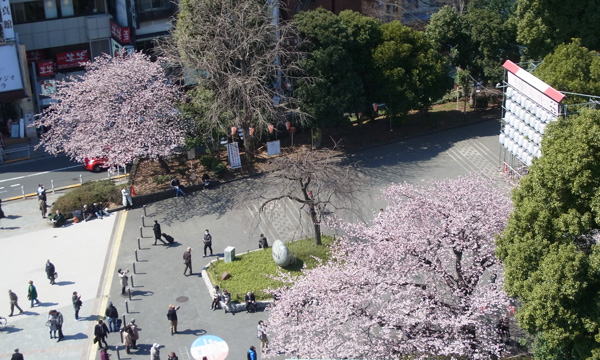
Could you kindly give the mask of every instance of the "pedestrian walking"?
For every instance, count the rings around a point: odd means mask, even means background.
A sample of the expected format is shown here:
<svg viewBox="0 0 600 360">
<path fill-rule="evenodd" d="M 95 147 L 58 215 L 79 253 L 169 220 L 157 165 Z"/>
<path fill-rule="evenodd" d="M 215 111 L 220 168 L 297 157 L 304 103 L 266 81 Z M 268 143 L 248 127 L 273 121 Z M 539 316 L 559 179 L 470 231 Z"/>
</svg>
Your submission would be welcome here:
<svg viewBox="0 0 600 360">
<path fill-rule="evenodd" d="M 50 339 L 58 338 L 58 312 L 55 310 L 50 310 L 46 324 L 49 328 Z"/>
<path fill-rule="evenodd" d="M 129 272 L 129 270 L 121 271 L 123 270 L 119 269 L 117 271 L 120 278 L 121 289 L 121 295 L 126 295 L 126 289 L 128 286 L 129 276 L 127 275 Z"/>
<path fill-rule="evenodd" d="M 250 346 L 250 347 L 247 352 L 247 360 L 257 360 L 257 355 L 256 350 L 254 346 Z"/>
<path fill-rule="evenodd" d="M 64 339 L 62 328 L 64 320 L 62 313 L 57 310 L 55 310 L 57 314 L 58 324 L 58 337 L 57 342 L 59 342 Z"/>
<path fill-rule="evenodd" d="M 124 207 L 128 210 L 132 208 L 133 207 L 133 203 L 131 195 L 129 189 L 128 189 L 125 187 L 121 189 L 122 199 L 122 203 Z"/>
<path fill-rule="evenodd" d="M 33 285 L 33 281 L 31 280 L 29 280 L 28 285 L 29 283 L 28 290 L 28 294 L 27 296 L 30 301 L 30 307 L 32 307 L 34 306 L 34 302 L 39 305 L 40 303 L 40 301 L 38 299 L 38 295 L 36 287 Z"/>
<path fill-rule="evenodd" d="M 177 356 L 174 352 L 172 352 L 168 354 L 168 356 L 167 360 L 179 360 Z"/>
<path fill-rule="evenodd" d="M 132 336 L 132 347 L 133 349 L 137 349 L 137 341 L 139 338 L 139 333 L 140 329 L 136 324 L 136 320 L 134 319 L 132 319 L 128 325 L 131 330 Z"/>
<path fill-rule="evenodd" d="M 100 357 L 99 355 L 100 360 L 109 360 L 110 356 L 110 355 L 107 351 L 107 349 L 101 348 L 100 351 Z"/>
<path fill-rule="evenodd" d="M 46 218 L 47 212 L 47 208 L 48 208 L 46 200 L 42 199 L 38 199 L 38 206 L 42 216 L 42 218 Z"/>
<path fill-rule="evenodd" d="M 128 354 L 132 353 L 130 351 L 133 346 L 133 334 L 132 330 L 129 325 L 126 325 L 121 331 L 123 342 L 124 347 L 125 345 L 126 353 Z"/>
<path fill-rule="evenodd" d="M 150 353 L 150 359 L 153 360 L 160 360 L 160 347 L 161 345 L 157 343 L 154 343 L 152 346 Z"/>
<path fill-rule="evenodd" d="M 157 220 L 154 220 L 153 230 L 155 239 L 154 245 L 157 245 L 157 241 L 160 241 L 164 244 L 162 245 L 167 245 L 169 244 L 162 239 L 162 234 L 161 227 Z"/>
<path fill-rule="evenodd" d="M 177 325 L 178 321 L 177 312 L 180 308 L 180 306 L 176 306 L 171 304 L 168 309 L 167 315 L 167 319 L 169 320 L 170 325 L 170 329 L 171 335 L 173 335 L 177 333 Z"/>
<path fill-rule="evenodd" d="M 206 257 L 206 250 L 209 249 L 210 251 L 210 256 L 214 255 L 213 254 L 212 245 L 212 236 L 207 228 L 206 230 L 205 228 L 204 239 L 203 237 L 204 247 L 204 257 Z"/>
<path fill-rule="evenodd" d="M 183 196 L 187 195 L 183 192 L 183 191 L 179 180 L 177 178 L 173 178 L 171 181 L 171 185 L 172 187 L 175 191 L 176 197 Z"/>
<path fill-rule="evenodd" d="M 258 243 L 259 248 L 266 249 L 269 247 L 267 239 L 264 235 L 265 234 L 260 234 L 260 237 Z"/>
<path fill-rule="evenodd" d="M 188 247 L 184 253 L 183 255 L 184 265 L 185 263 L 184 275 L 188 277 L 187 272 L 188 268 L 190 272 L 189 276 L 193 274 L 192 267 L 192 257 L 191 253 L 192 249 L 191 247 Z"/>
<path fill-rule="evenodd" d="M 115 332 L 119 331 L 118 322 L 118 312 L 116 308 L 111 301 L 109 303 L 105 311 L 105 315 L 108 320 L 108 323 L 109 331 L 114 332 Z"/>
<path fill-rule="evenodd" d="M 75 291 L 72 296 L 72 303 L 74 308 L 75 318 L 77 321 L 79 318 L 79 312 L 82 305 L 81 296 Z"/>
<path fill-rule="evenodd" d="M 23 311 L 18 304 L 18 297 L 15 293 L 10 290 L 8 290 L 9 297 L 10 303 L 10 315 L 8 316 L 13 316 L 15 306 L 20 312 L 19 314 L 21 314 L 24 312 Z"/>
<path fill-rule="evenodd" d="M 14 352 L 11 357 L 11 360 L 24 360 L 24 358 L 22 354 L 20 353 L 18 348 L 14 350 Z"/>
<path fill-rule="evenodd" d="M 46 191 L 43 185 L 41 184 L 39 184 L 37 190 L 38 201 L 39 200 L 43 200 L 45 203 L 47 200 Z"/>
<path fill-rule="evenodd" d="M 55 284 L 55 280 L 57 276 L 57 275 L 54 264 L 51 263 L 50 260 L 47 260 L 45 267 L 45 271 L 48 279 L 49 279 L 51 285 L 53 285 Z"/>
<path fill-rule="evenodd" d="M 105 323 L 101 320 L 98 320 L 98 323 L 95 325 L 94 330 L 94 338 L 93 342 L 98 344 L 100 348 L 103 348 L 102 343 L 104 343 L 105 347 L 108 348 L 108 343 L 107 345 L 106 336 L 107 338 L 109 332 L 108 328 Z"/>
<path fill-rule="evenodd" d="M 268 344 L 267 329 L 266 325 L 262 320 L 258 322 L 257 329 L 257 336 L 261 343 L 261 352 L 265 352 L 268 348 Z"/>
</svg>

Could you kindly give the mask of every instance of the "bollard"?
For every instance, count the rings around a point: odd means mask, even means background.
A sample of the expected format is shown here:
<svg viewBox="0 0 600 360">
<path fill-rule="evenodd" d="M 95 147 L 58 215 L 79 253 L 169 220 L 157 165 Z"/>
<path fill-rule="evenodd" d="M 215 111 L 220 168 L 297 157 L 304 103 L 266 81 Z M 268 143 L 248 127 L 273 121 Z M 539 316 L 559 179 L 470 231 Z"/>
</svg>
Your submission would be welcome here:
<svg viewBox="0 0 600 360">
<path fill-rule="evenodd" d="M 128 287 L 128 294 L 129 300 L 132 300 L 131 291 L 130 287 L 129 289 Z"/>
<path fill-rule="evenodd" d="M 24 186 L 22 185 L 21 184 L 22 197 L 25 198 Z"/>
<path fill-rule="evenodd" d="M 133 264 L 133 273 L 136 274 L 137 274 L 136 270 L 135 261 Z"/>
<path fill-rule="evenodd" d="M 143 238 L 144 237 L 143 234 L 143 228 L 144 227 L 140 226 L 140 237 Z"/>
<path fill-rule="evenodd" d="M 143 214 L 141 217 L 142 227 L 143 227 L 147 226 L 145 224 L 145 217 Z"/>
<path fill-rule="evenodd" d="M 140 238 L 137 238 L 138 248 L 140 251 L 142 249 L 141 246 Z"/>
<path fill-rule="evenodd" d="M 116 346 L 115 352 L 116 350 L 117 359 L 119 360 L 121 359 L 119 350 L 119 346 Z M 121 344 L 123 342 L 122 338 L 121 340 Z"/>
<path fill-rule="evenodd" d="M 135 252 L 135 258 L 138 263 L 139 261 L 138 254 L 137 250 L 133 251 Z"/>
<path fill-rule="evenodd" d="M 131 274 L 130 279 L 132 288 L 133 287 L 135 287 L 133 277 Z"/>
<path fill-rule="evenodd" d="M 79 174 L 80 184 L 84 184 L 83 183 L 82 175 L 80 174 Z"/>
<path fill-rule="evenodd" d="M 124 315 L 122 315 L 122 322 L 123 328 L 126 324 L 126 316 Z"/>
<path fill-rule="evenodd" d="M 55 191 L 54 183 L 53 179 L 49 180 L 51 181 L 51 190 L 54 195 Z"/>
<path fill-rule="evenodd" d="M 130 314 L 129 313 L 129 308 L 128 303 L 126 300 L 125 303 L 126 313 Z"/>
<path fill-rule="evenodd" d="M 147 216 L 146 209 L 147 206 L 145 205 L 143 205 L 143 208 L 144 216 Z"/>
</svg>

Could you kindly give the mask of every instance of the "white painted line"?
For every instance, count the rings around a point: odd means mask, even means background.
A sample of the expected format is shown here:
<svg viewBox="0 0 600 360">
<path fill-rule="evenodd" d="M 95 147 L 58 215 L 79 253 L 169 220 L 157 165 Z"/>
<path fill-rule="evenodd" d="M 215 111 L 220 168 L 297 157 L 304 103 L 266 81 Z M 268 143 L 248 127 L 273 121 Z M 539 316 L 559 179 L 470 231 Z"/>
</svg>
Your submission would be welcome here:
<svg viewBox="0 0 600 360">
<path fill-rule="evenodd" d="M 22 184 L 14 184 L 10 185 L 10 187 L 17 187 L 21 185 Z"/>
<path fill-rule="evenodd" d="M 0 180 L 0 183 L 3 182 L 11 181 L 25 178 L 37 176 L 42 175 L 49 173 L 54 172 L 65 170 L 79 167 L 83 167 L 83 165 L 75 165 L 71 166 L 57 169 L 53 169 L 53 170 L 36 173 L 7 179 Z"/>
</svg>

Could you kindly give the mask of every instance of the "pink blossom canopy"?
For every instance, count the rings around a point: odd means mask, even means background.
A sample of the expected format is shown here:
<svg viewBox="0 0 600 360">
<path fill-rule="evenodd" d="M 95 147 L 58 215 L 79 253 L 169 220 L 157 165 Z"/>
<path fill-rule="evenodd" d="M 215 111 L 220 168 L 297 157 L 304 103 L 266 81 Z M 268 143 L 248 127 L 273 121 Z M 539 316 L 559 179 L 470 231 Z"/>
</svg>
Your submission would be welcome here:
<svg viewBox="0 0 600 360">
<path fill-rule="evenodd" d="M 271 309 L 268 323 L 271 354 L 281 351 L 290 356 L 315 359 L 324 358 L 384 359 L 447 357 L 451 358 L 490 359 L 503 353 L 506 333 L 506 323 L 509 300 L 502 289 L 502 270 L 495 256 L 495 237 L 505 227 L 510 208 L 509 197 L 484 180 L 462 178 L 420 186 L 406 184 L 390 186 L 384 193 L 389 204 L 385 211 L 378 214 L 371 225 L 340 224 L 346 235 L 336 243 L 332 250 L 332 259 L 327 263 L 305 273 L 293 286 L 275 291 L 278 299 Z"/>
<path fill-rule="evenodd" d="M 150 61 L 149 57 L 140 52 L 112 58 L 106 54 L 85 65 L 86 71 L 84 75 L 57 83 L 57 91 L 53 96 L 54 103 L 43 112 L 41 119 L 36 122 L 35 126 L 46 126 L 50 130 L 42 136 L 40 145 L 53 154 L 64 153 L 75 160 L 82 161 L 86 158 L 106 157 L 111 165 L 120 165 L 128 163 L 137 158 L 156 158 L 170 155 L 176 147 L 183 143 L 186 128 L 175 107 L 179 94 L 178 88 L 167 80 L 162 59 Z"/>
</svg>

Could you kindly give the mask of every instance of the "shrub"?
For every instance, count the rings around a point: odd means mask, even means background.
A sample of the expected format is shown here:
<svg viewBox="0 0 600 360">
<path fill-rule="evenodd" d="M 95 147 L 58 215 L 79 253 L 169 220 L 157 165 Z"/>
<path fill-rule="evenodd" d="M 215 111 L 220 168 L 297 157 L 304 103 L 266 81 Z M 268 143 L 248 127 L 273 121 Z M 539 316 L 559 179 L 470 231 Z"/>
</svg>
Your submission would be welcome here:
<svg viewBox="0 0 600 360">
<path fill-rule="evenodd" d="M 207 169 L 213 170 L 219 163 L 218 159 L 211 155 L 205 155 L 200 158 L 200 160 L 201 164 Z"/>
<path fill-rule="evenodd" d="M 54 203 L 52 208 L 52 212 L 59 210 L 68 217 L 71 217 L 71 212 L 82 208 L 84 204 L 101 203 L 120 203 L 121 199 L 120 189 L 124 186 L 117 186 L 110 180 L 103 180 L 101 181 L 86 182 L 82 186 L 71 191 L 58 198 Z"/>
<path fill-rule="evenodd" d="M 214 167 L 213 171 L 218 174 L 219 174 L 223 173 L 226 169 L 226 165 L 220 162 Z"/>
<path fill-rule="evenodd" d="M 153 177 L 153 179 L 154 183 L 158 184 L 162 184 L 167 182 L 170 180 L 170 176 L 168 175 L 157 175 Z"/>
</svg>

